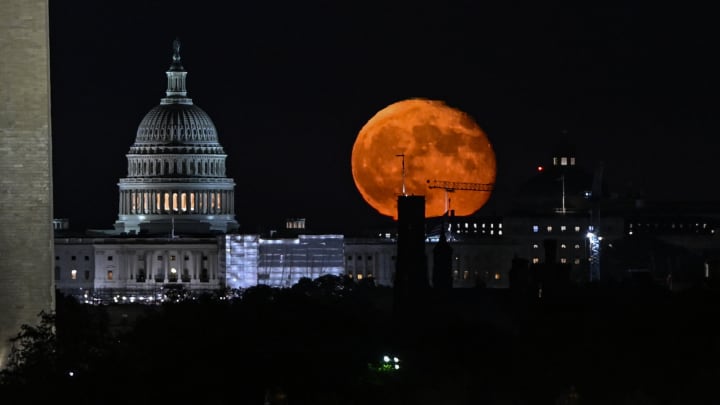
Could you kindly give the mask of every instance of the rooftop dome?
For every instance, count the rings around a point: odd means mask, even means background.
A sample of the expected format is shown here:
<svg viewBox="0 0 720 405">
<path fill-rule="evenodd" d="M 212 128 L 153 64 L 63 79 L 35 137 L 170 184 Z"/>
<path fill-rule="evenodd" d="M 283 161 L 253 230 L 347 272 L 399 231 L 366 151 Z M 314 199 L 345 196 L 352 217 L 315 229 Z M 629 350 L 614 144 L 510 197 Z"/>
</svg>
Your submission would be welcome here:
<svg viewBox="0 0 720 405">
<path fill-rule="evenodd" d="M 155 145 L 180 144 L 191 145 L 200 144 L 204 145 L 213 144 L 219 146 L 215 127 L 209 116 L 199 107 L 191 103 L 175 103 L 171 104 L 160 104 L 148 112 L 139 125 L 136 136 L 135 145 L 139 146 L 141 144 L 145 146 Z"/>
<path fill-rule="evenodd" d="M 179 53 L 180 45 L 176 39 L 173 44 L 173 61 L 166 73 L 168 81 L 166 95 L 159 104 L 148 112 L 139 125 L 134 142 L 126 156 L 128 161 L 127 177 L 120 179 L 118 184 L 120 193 L 119 215 L 115 225 L 116 231 L 131 233 L 197 233 L 228 232 L 237 229 L 238 225 L 234 217 L 234 180 L 226 176 L 226 155 L 218 140 L 216 128 L 208 115 L 188 98 L 185 83 L 187 73 L 182 66 Z"/>
</svg>

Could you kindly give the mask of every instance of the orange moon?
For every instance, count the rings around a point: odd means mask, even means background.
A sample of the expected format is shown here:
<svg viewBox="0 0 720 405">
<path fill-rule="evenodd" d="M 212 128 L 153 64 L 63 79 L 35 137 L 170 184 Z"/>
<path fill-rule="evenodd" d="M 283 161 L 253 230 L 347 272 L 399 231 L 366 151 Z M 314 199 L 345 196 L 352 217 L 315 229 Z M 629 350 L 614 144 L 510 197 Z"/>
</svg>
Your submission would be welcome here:
<svg viewBox="0 0 720 405">
<path fill-rule="evenodd" d="M 447 105 L 442 101 L 423 99 L 409 99 L 394 103 L 377 112 L 360 130 L 352 150 L 352 175 L 357 188 L 367 203 L 380 213 L 397 219 L 397 197 L 402 194 L 403 180 L 403 156 L 405 171 L 404 182 L 406 195 L 424 195 L 426 200 L 425 217 L 442 216 L 446 209 L 446 194 L 443 188 L 429 188 L 428 180 L 469 183 L 494 184 L 496 175 L 496 162 L 494 150 L 486 134 L 468 114 Z M 483 206 L 490 197 L 491 191 L 477 191 L 457 190 L 448 193 L 450 210 L 454 210 L 456 215 L 471 215 Z"/>
</svg>

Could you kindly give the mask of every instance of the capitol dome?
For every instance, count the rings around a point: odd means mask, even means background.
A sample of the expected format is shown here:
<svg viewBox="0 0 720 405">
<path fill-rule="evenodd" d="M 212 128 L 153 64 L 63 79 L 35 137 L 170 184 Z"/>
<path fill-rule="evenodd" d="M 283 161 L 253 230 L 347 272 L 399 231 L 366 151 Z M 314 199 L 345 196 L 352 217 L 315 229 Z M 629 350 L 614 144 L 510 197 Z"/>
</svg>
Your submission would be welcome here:
<svg viewBox="0 0 720 405">
<path fill-rule="evenodd" d="M 186 82 L 187 73 L 182 66 L 179 51 L 179 42 L 175 41 L 173 60 L 167 73 L 168 83 L 166 95 L 157 106 L 148 112 L 139 124 L 135 140 L 127 155 L 129 174 L 118 183 L 120 190 L 119 217 L 115 224 L 116 231 L 130 233 L 194 233 L 230 232 L 237 229 L 238 225 L 234 218 L 234 181 L 225 174 L 226 155 L 218 140 L 218 135 L 213 122 L 206 112 L 197 106 L 187 97 Z"/>
</svg>

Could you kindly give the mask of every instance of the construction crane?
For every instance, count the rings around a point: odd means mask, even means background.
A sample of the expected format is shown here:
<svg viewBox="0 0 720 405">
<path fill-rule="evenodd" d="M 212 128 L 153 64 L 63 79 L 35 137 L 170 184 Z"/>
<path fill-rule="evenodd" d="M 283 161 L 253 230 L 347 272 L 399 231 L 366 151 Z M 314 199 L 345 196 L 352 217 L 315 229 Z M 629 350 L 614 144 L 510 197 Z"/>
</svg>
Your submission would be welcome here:
<svg viewBox="0 0 720 405">
<path fill-rule="evenodd" d="M 494 184 L 490 183 L 457 182 L 437 180 L 427 180 L 428 187 L 431 189 L 442 188 L 445 192 L 445 215 L 449 215 L 450 203 L 449 194 L 458 190 L 467 191 L 491 192 L 494 188 Z"/>
</svg>

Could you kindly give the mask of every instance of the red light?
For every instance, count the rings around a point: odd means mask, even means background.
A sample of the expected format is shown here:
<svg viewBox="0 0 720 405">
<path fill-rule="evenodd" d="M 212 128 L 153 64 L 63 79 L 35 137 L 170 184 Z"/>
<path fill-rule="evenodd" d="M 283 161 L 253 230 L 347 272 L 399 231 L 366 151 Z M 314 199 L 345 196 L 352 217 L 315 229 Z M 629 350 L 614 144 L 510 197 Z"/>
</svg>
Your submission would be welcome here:
<svg viewBox="0 0 720 405">
<path fill-rule="evenodd" d="M 537 170 L 538 172 L 542 172 L 544 170 L 543 166 L 537 166 Z"/>
</svg>

